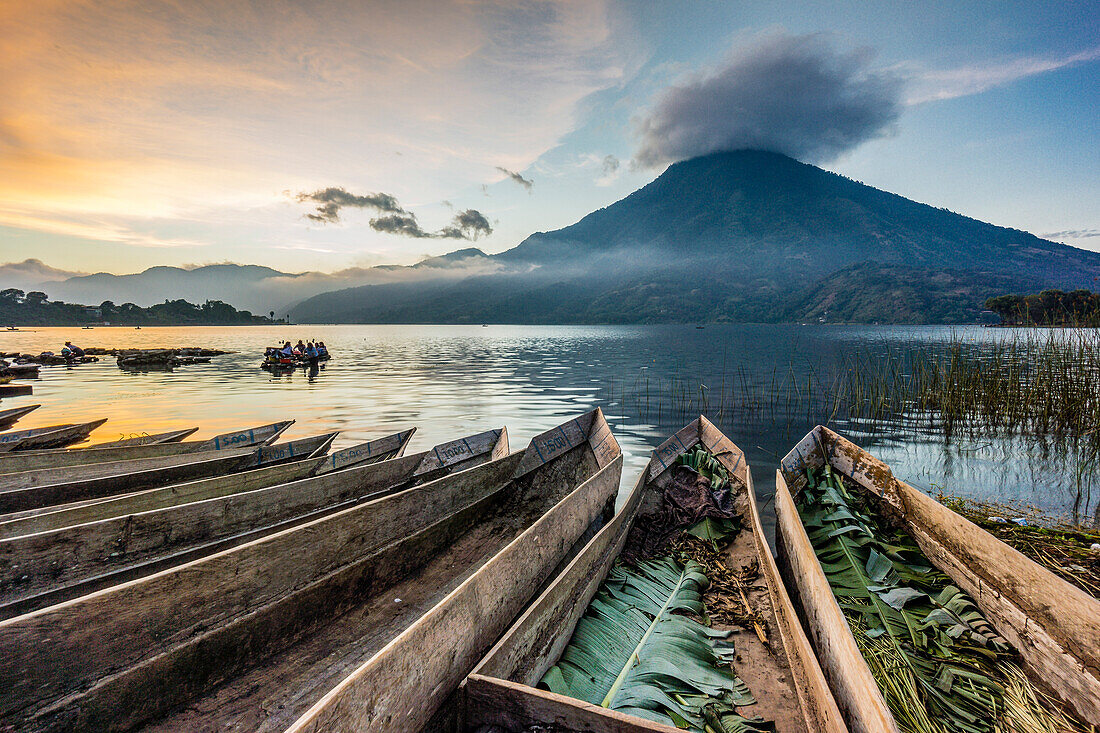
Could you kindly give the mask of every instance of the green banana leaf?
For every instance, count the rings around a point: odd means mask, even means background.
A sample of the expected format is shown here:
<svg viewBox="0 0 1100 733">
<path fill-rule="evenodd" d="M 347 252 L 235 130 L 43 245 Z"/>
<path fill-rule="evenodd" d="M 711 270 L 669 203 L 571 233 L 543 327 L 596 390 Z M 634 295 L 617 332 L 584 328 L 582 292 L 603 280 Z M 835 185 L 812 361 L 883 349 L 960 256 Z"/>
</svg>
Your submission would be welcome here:
<svg viewBox="0 0 1100 733">
<path fill-rule="evenodd" d="M 861 509 L 829 465 L 816 475 L 810 475 L 808 488 L 799 496 L 799 511 L 818 559 L 843 610 L 898 722 L 910 730 L 952 731 L 986 733 L 993 730 L 1003 695 L 996 664 L 1008 645 L 996 634 L 969 597 L 950 584 L 949 578 L 930 566 L 913 541 L 902 532 L 883 527 Z M 900 670 L 912 676 L 912 684 L 900 685 L 886 678 Z"/>
<path fill-rule="evenodd" d="M 726 640 L 730 632 L 715 631 L 681 613 L 704 616 L 702 595 L 708 583 L 700 565 L 692 560 L 683 566 L 668 557 L 638 564 L 637 568 L 614 567 L 602 584 L 557 664 L 546 673 L 541 684 L 551 691 L 647 719 L 696 731 L 734 732 L 767 730 L 766 724 L 739 716 L 734 708 L 756 702 L 747 687 L 732 671 L 733 647 Z M 726 727 L 716 728 L 707 724 L 708 708 L 710 717 Z"/>
</svg>

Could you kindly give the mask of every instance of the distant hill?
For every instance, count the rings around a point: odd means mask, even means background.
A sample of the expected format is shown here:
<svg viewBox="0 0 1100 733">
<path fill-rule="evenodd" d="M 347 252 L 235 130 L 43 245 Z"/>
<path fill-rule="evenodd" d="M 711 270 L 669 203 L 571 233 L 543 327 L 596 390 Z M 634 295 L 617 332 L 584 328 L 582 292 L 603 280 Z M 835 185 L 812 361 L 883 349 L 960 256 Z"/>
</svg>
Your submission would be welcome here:
<svg viewBox="0 0 1100 733">
<path fill-rule="evenodd" d="M 1016 290 L 1090 287 L 1100 275 L 1100 255 L 911 201 L 775 153 L 742 151 L 711 155 L 675 164 L 649 185 L 561 230 L 533 234 L 512 250 L 484 257 L 484 272 L 462 278 L 413 279 L 339 290 L 309 298 L 290 311 L 297 322 L 422 322 L 611 323 L 729 321 L 971 322 L 977 318 L 986 297 Z"/>
<path fill-rule="evenodd" d="M 199 303 L 209 300 L 224 300 L 236 306 L 266 312 L 286 305 L 289 298 L 256 293 L 257 286 L 274 278 L 296 278 L 296 275 L 257 265 L 219 264 L 192 268 L 161 266 L 150 268 L 140 273 L 124 275 L 101 273 L 71 277 L 61 282 L 51 282 L 41 288 L 53 299 L 73 302 L 98 304 L 107 299 L 117 303 L 134 303 L 140 306 L 147 306 L 167 300 L 184 299 Z"/>
<path fill-rule="evenodd" d="M 412 266 L 382 266 L 367 268 L 351 268 L 333 273 L 308 272 L 288 273 L 256 265 L 220 264 L 189 268 L 157 266 L 136 274 L 118 275 L 107 273 L 85 274 L 56 270 L 34 259 L 0 266 L 0 287 L 45 292 L 52 301 L 99 304 L 106 300 L 120 304 L 131 303 L 144 307 L 179 299 L 202 303 L 208 300 L 221 300 L 240 308 L 263 314 L 275 310 L 277 317 L 286 314 L 292 305 L 317 294 L 352 285 L 458 278 L 500 270 L 504 265 L 490 259 L 478 249 L 468 248 L 440 256 L 428 258 Z"/>
</svg>

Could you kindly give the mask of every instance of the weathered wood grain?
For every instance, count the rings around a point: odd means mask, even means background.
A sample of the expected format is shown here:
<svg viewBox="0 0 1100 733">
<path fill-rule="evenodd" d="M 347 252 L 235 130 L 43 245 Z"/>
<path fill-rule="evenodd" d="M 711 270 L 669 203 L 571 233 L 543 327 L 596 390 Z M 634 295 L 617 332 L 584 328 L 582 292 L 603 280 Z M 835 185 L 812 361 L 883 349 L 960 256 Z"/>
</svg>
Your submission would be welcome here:
<svg viewBox="0 0 1100 733">
<path fill-rule="evenodd" d="M 500 725 L 509 730 L 521 730 L 532 722 L 554 723 L 570 731 L 644 730 L 672 733 L 678 729 L 536 689 L 548 669 L 558 661 L 591 601 L 624 546 L 638 516 L 659 506 L 661 485 L 679 456 L 701 444 L 724 464 L 741 496 L 738 501 L 743 513 L 751 513 L 751 539 L 739 550 L 759 559 L 783 641 L 762 653 L 782 657 L 776 672 L 791 671 L 797 696 L 792 722 L 811 731 L 843 732 L 847 730 L 789 600 L 785 606 L 777 600 L 785 598 L 774 563 L 763 537 L 755 507 L 751 477 L 743 452 L 704 417 L 699 417 L 657 448 L 618 513 L 601 529 L 490 650 L 463 685 L 457 721 L 447 721 L 459 731 L 475 731 L 481 725 Z M 741 643 L 756 643 L 754 637 Z M 772 701 L 781 707 L 785 701 Z"/>
<path fill-rule="evenodd" d="M 896 733 L 898 728 L 875 681 L 862 657 L 801 522 L 783 472 L 777 471 L 775 501 L 777 550 L 780 554 L 786 582 L 799 606 L 803 620 L 834 698 L 850 730 L 856 733 Z"/>
<path fill-rule="evenodd" d="M 500 635 L 541 584 L 544 576 L 562 560 L 575 539 L 599 516 L 618 486 L 621 470 L 621 455 L 579 486 L 426 614 L 314 705 L 290 731 L 417 730 L 428 722 L 488 647 Z M 523 475 L 538 478 L 537 468 Z M 445 650 L 445 654 L 431 654 L 426 650 Z M 545 491 L 529 485 L 525 491 Z"/>
<path fill-rule="evenodd" d="M 784 458 L 779 473 L 776 504 L 777 514 L 784 513 L 781 553 L 790 564 L 789 581 L 803 599 L 802 607 L 830 683 L 852 689 L 847 695 L 837 693 L 838 701 L 862 694 L 854 681 L 871 675 L 862 659 L 831 653 L 822 644 L 854 648 L 854 640 L 837 606 L 835 615 L 814 587 L 823 582 L 834 607 L 833 597 L 807 538 L 802 559 L 793 543 L 805 536 L 787 484 L 802 481 L 806 465 L 817 467 L 827 462 L 867 492 L 882 499 L 882 505 L 917 542 L 930 561 L 973 598 L 994 627 L 1018 651 L 1032 680 L 1091 724 L 1100 724 L 1100 602 L 1037 564 L 926 495 L 894 477 L 888 466 L 836 433 L 819 425 Z M 845 711 L 854 730 L 863 712 L 854 705 Z M 870 718 L 861 722 L 864 730 L 874 730 L 879 721 Z M 838 617 L 825 621 L 816 621 L 813 616 L 826 614 Z"/>
<path fill-rule="evenodd" d="M 517 454 L 370 502 L 197 561 L 0 623 L 0 718 L 2 722 L 31 721 L 36 728 L 67 729 L 86 727 L 86 721 L 116 720 L 123 727 L 159 714 L 221 678 L 221 667 L 250 663 L 253 651 L 267 649 L 340 608 L 372 572 L 385 572 L 387 565 L 360 568 L 341 584 L 343 596 L 326 591 L 298 603 L 295 594 L 368 558 L 389 545 L 485 501 L 505 488 L 521 457 Z"/>
<path fill-rule="evenodd" d="M 221 477 L 218 489 L 232 494 L 0 540 L 0 619 L 22 614 L 195 559 L 288 527 L 389 493 L 409 480 L 415 460 L 387 461 L 308 478 L 320 466 L 328 466 L 328 456 L 259 471 L 297 471 L 301 480 L 244 491 L 228 477 Z M 159 491 L 176 499 L 180 494 L 171 487 Z M 78 508 L 70 513 L 86 513 L 103 505 Z M 361 460 L 369 460 L 367 449 L 360 451 Z M 133 507 L 135 497 L 127 497 L 126 503 Z M 146 495 L 141 498 L 148 502 L 156 497 Z"/>
<path fill-rule="evenodd" d="M 179 456 L 103 463 L 0 475 L 0 513 L 9 513 L 112 495 L 239 471 L 292 460 L 296 457 L 308 457 L 325 450 L 335 437 L 335 433 L 280 444 Z"/>
<path fill-rule="evenodd" d="M 87 438 L 90 433 L 106 422 L 107 418 L 79 424 L 69 424 L 0 434 L 0 452 L 20 451 L 37 448 L 59 448 L 79 442 Z"/>
<path fill-rule="evenodd" d="M 676 733 L 679 729 L 610 710 L 588 703 L 501 679 L 471 674 L 464 683 L 465 696 L 463 710 L 466 721 L 465 730 L 477 730 L 482 726 L 496 726 L 511 733 L 526 730 L 535 725 L 546 726 L 559 733 Z"/>
<path fill-rule="evenodd" d="M 179 455 L 204 451 L 217 450 L 216 445 L 221 445 L 225 449 L 243 448 L 270 443 L 295 421 L 285 421 L 268 425 L 223 434 L 205 441 L 191 441 L 150 445 L 116 447 L 109 443 L 69 449 L 22 450 L 0 454 L 0 473 L 6 474 L 16 472 L 104 462 Z M 245 440 L 229 441 L 233 437 L 247 436 L 252 442 Z"/>
</svg>

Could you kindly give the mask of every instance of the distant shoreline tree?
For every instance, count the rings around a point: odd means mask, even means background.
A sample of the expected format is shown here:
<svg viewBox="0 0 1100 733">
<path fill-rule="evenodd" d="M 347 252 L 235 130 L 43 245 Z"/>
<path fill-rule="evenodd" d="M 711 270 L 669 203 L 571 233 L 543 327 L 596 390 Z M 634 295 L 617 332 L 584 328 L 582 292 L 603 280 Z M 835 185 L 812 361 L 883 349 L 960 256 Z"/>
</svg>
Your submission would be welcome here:
<svg viewBox="0 0 1100 733">
<path fill-rule="evenodd" d="M 1100 294 L 1084 289 L 1079 289 L 1067 292 L 1055 289 L 1048 289 L 1032 295 L 1005 294 L 988 299 L 984 306 L 1000 316 L 1003 326 L 1044 326 L 1095 327 L 1100 326 Z"/>
<path fill-rule="evenodd" d="M 217 325 L 258 325 L 279 323 L 272 318 L 236 308 L 219 300 L 209 300 L 200 306 L 184 300 L 170 300 L 145 308 L 129 302 L 118 306 L 111 301 L 105 301 L 97 307 L 49 300 L 47 294 L 40 291 L 24 292 L 13 287 L 0 291 L 0 323 L 25 326 L 76 326 L 109 324 L 134 326 Z"/>
</svg>

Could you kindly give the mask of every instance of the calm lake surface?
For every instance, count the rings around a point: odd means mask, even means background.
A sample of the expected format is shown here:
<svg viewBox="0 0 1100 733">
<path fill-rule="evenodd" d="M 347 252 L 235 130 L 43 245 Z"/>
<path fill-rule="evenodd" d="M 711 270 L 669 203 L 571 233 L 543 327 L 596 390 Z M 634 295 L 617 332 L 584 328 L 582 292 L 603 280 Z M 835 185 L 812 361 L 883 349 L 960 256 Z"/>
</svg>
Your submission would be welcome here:
<svg viewBox="0 0 1100 733">
<path fill-rule="evenodd" d="M 519 450 L 534 435 L 597 405 L 603 408 L 625 455 L 623 486 L 631 486 L 653 448 L 703 408 L 748 455 L 759 494 L 766 499 L 773 491 L 777 461 L 823 416 L 796 409 L 740 414 L 718 406 L 719 396 L 735 381 L 744 385 L 787 383 L 786 389 L 811 390 L 839 357 L 859 348 L 873 353 L 946 343 L 954 337 L 979 343 L 1020 337 L 1019 331 L 969 327 L 799 326 L 795 325 L 689 326 L 292 326 L 262 327 L 96 328 L 42 328 L 0 333 L 0 352 L 58 350 L 66 339 L 83 346 L 152 348 L 196 345 L 236 352 L 170 372 L 126 372 L 111 357 L 76 367 L 43 367 L 33 397 L 4 399 L 2 409 L 38 402 L 44 406 L 19 423 L 17 428 L 109 417 L 93 437 L 96 443 L 129 434 L 199 426 L 198 438 L 240 427 L 292 418 L 297 421 L 285 437 L 298 437 L 339 429 L 336 448 L 414 426 L 418 428 L 410 452 L 456 437 L 506 424 L 513 450 Z M 1080 468 L 1056 450 L 1039 450 L 1020 440 L 979 435 L 947 439 L 915 420 L 901 418 L 871 425 L 835 420 L 830 425 L 890 464 L 898 476 L 924 490 L 1033 506 L 1053 516 L 1070 518 L 1081 481 Z M 334 357 L 314 379 L 302 371 L 278 378 L 259 368 L 265 346 L 299 338 L 324 340 Z M 1088 507 L 1078 506 L 1078 519 L 1091 518 L 1098 500 L 1090 498 Z"/>
</svg>

